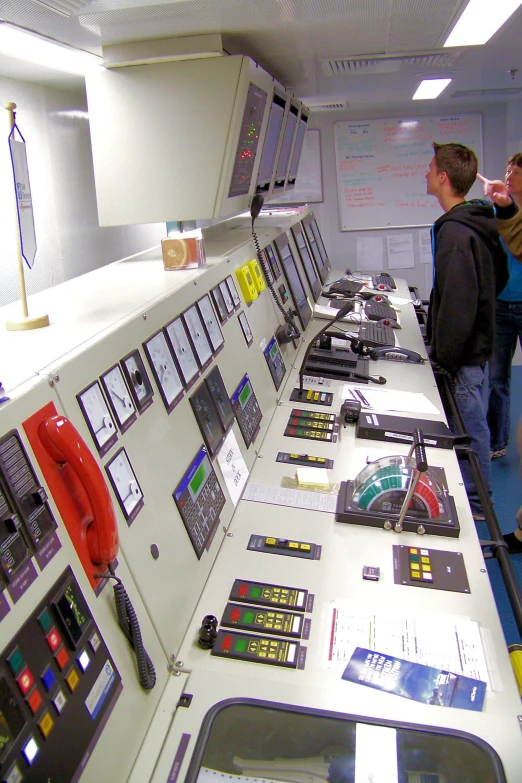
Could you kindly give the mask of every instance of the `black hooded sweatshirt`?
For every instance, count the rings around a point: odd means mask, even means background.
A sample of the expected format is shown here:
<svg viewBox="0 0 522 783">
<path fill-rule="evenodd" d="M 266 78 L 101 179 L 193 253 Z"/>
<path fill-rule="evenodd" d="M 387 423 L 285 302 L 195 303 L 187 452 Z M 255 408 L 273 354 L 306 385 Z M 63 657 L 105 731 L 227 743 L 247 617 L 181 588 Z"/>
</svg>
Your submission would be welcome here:
<svg viewBox="0 0 522 783">
<path fill-rule="evenodd" d="M 494 337 L 495 300 L 508 279 L 507 259 L 497 232 L 492 205 L 484 201 L 476 200 L 456 205 L 437 220 L 432 227 L 432 242 L 435 270 L 428 314 L 427 335 L 430 345 L 430 358 L 454 375 L 461 366 L 482 365 L 492 356 Z"/>
</svg>

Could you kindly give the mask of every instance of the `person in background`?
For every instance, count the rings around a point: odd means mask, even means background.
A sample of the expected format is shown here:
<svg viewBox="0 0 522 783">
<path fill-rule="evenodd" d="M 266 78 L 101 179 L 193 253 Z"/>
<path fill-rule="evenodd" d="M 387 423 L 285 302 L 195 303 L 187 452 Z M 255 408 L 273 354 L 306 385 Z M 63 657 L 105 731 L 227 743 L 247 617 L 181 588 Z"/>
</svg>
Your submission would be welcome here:
<svg viewBox="0 0 522 783">
<path fill-rule="evenodd" d="M 508 249 L 508 258 L 509 278 L 506 286 L 497 298 L 495 313 L 495 338 L 493 354 L 488 366 L 489 380 L 489 396 L 487 418 L 490 431 L 490 455 L 492 460 L 505 456 L 509 438 L 510 426 L 510 397 L 511 365 L 518 339 L 522 347 L 522 265 Z M 505 178 L 506 192 L 518 207 L 522 206 L 522 153 L 517 153 L 509 158 Z"/>
<path fill-rule="evenodd" d="M 511 197 L 510 187 L 507 183 L 508 179 L 506 175 L 506 182 L 485 180 L 484 185 L 484 194 L 492 198 L 496 206 L 496 225 L 511 254 L 510 262 L 513 258 L 522 266 L 522 211 Z M 522 553 L 522 505 L 515 514 L 517 526 L 513 532 L 504 534 L 503 538 L 510 554 L 517 554 Z M 520 458 L 520 471 L 522 477 L 522 416 L 518 423 L 517 440 L 517 445 Z"/>
<path fill-rule="evenodd" d="M 482 201 L 466 201 L 466 195 L 477 177 L 477 158 L 472 150 L 460 144 L 441 144 L 433 143 L 434 155 L 426 175 L 428 194 L 436 197 L 445 214 L 434 223 L 432 230 L 434 277 L 428 312 L 427 336 L 430 343 L 430 360 L 450 377 L 454 385 L 455 396 L 470 442 L 471 449 L 475 452 L 486 487 L 491 495 L 490 436 L 482 393 L 485 363 L 490 359 L 493 350 L 495 296 L 504 288 L 507 278 L 507 261 L 496 229 L 493 206 Z M 468 461 L 461 464 L 464 483 L 475 520 L 485 519 Z"/>
</svg>

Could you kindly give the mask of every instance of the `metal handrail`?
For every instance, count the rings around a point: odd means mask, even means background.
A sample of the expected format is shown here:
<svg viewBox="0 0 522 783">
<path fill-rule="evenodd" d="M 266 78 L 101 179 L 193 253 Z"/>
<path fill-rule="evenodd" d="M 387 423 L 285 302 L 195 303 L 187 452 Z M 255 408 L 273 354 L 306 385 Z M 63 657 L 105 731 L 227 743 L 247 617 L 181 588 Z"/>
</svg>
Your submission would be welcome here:
<svg viewBox="0 0 522 783">
<path fill-rule="evenodd" d="M 491 548 L 491 553 L 484 553 L 485 560 L 494 556 L 498 561 L 502 577 L 511 606 L 516 624 L 522 638 L 522 596 L 507 547 L 502 535 L 488 490 L 481 472 L 478 459 L 474 451 L 467 445 L 459 445 L 455 443 L 455 451 L 458 458 L 468 459 L 470 468 L 484 513 L 486 525 L 492 540 L 481 540 L 480 544 L 483 550 Z M 445 394 L 440 396 L 448 402 L 452 414 L 459 439 L 468 438 L 462 417 L 455 398 L 453 387 L 445 375 L 434 370 L 439 391 L 443 385 Z"/>
</svg>

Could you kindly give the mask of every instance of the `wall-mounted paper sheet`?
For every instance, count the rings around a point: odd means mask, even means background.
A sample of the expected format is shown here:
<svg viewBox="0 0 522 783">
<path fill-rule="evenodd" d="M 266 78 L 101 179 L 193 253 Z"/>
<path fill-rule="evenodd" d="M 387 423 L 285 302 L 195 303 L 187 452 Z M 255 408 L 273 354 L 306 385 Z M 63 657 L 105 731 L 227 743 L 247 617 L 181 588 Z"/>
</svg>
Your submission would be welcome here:
<svg viewBox="0 0 522 783">
<path fill-rule="evenodd" d="M 387 237 L 388 259 L 388 265 L 389 269 L 394 269 L 413 268 L 415 265 L 414 261 L 413 242 L 413 234 L 407 234 L 391 235 Z"/>
<path fill-rule="evenodd" d="M 376 237 L 357 237 L 357 270 L 363 272 L 378 272 L 383 271 L 383 245 L 382 238 Z"/>
<path fill-rule="evenodd" d="M 432 254 L 431 236 L 430 229 L 420 229 L 418 234 L 419 238 L 420 264 L 432 264 L 433 259 Z"/>
</svg>

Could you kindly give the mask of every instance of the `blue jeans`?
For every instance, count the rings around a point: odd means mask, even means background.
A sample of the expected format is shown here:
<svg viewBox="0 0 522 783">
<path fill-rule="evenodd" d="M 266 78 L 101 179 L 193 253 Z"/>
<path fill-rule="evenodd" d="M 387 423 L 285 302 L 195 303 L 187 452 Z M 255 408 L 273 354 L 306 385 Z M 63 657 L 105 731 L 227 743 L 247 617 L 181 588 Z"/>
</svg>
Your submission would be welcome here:
<svg viewBox="0 0 522 783">
<path fill-rule="evenodd" d="M 488 365 L 489 379 L 489 397 L 487 417 L 491 435 L 490 446 L 491 450 L 495 451 L 506 447 L 509 439 L 510 425 L 510 395 L 511 365 L 517 342 L 517 336 L 522 347 L 522 302 L 508 302 L 497 300 L 495 315 L 495 339 L 493 355 Z"/>
<path fill-rule="evenodd" d="M 470 447 L 475 453 L 478 459 L 480 469 L 490 497 L 492 493 L 491 474 L 491 465 L 489 451 L 490 438 L 485 407 L 482 395 L 482 391 L 485 377 L 483 367 L 478 366 L 462 366 L 456 373 L 456 381 L 454 389 L 455 398 L 464 423 L 466 432 L 470 438 Z M 460 465 L 464 483 L 472 511 L 476 513 L 482 513 L 482 508 L 471 472 L 468 460 L 461 460 Z M 449 427 L 456 433 L 455 423 L 451 415 L 447 414 Z"/>
</svg>

